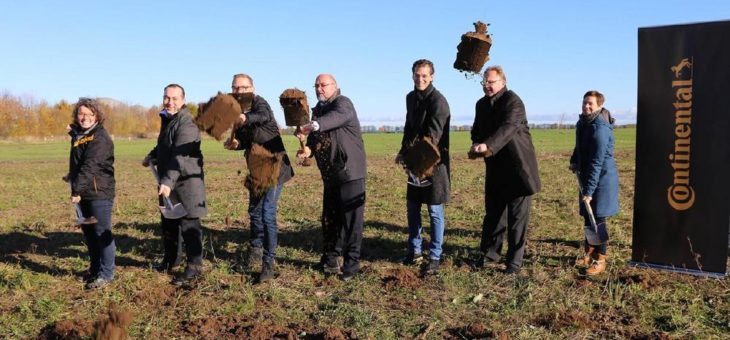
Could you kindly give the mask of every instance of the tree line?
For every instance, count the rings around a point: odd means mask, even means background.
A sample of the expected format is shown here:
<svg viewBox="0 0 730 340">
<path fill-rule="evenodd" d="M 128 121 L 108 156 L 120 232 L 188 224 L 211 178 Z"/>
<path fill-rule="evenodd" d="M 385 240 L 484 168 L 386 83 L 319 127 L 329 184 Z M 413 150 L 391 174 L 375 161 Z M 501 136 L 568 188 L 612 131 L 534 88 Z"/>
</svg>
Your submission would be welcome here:
<svg viewBox="0 0 730 340">
<path fill-rule="evenodd" d="M 4 91 L 0 96 L 0 139 L 61 137 L 67 134 L 66 126 L 72 122 L 72 112 L 75 104 L 64 100 L 51 104 L 43 100 L 39 100 L 26 96 L 17 96 Z M 98 98 L 102 112 L 106 115 L 104 126 L 112 135 L 127 137 L 147 137 L 154 136 L 160 131 L 160 121 L 158 117 L 161 107 L 157 106 L 146 107 L 139 105 L 131 105 L 111 99 Z M 187 105 L 194 114 L 197 114 L 197 105 L 191 103 Z"/>
</svg>

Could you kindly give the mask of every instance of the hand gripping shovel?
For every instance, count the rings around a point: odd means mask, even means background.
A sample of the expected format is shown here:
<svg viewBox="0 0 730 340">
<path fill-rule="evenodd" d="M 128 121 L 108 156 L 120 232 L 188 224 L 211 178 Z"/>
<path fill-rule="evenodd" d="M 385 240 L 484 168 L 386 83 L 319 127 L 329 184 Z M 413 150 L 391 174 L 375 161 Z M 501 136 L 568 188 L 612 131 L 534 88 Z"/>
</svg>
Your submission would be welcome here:
<svg viewBox="0 0 730 340">
<path fill-rule="evenodd" d="M 78 203 L 73 203 L 75 209 L 77 220 L 77 222 L 76 220 L 77 225 L 85 225 L 94 224 L 98 223 L 98 220 L 93 216 L 87 218 L 84 216 L 80 206 Z M 70 189 L 72 189 L 72 185 L 70 181 L 69 180 L 69 185 Z"/>
<path fill-rule="evenodd" d="M 590 205 L 590 204 L 581 199 L 580 200 L 583 205 L 588 215 L 591 226 L 596 234 L 598 234 L 598 230 L 594 214 Z M 580 172 L 577 171 L 575 172 L 578 183 L 579 190 L 581 194 L 581 196 L 583 191 L 580 176 Z"/>
<path fill-rule="evenodd" d="M 182 204 L 180 203 L 173 205 L 168 197 L 163 197 L 164 205 L 159 207 L 161 213 L 165 218 L 170 219 L 179 219 L 187 215 L 187 212 Z M 159 185 L 159 176 L 156 169 L 155 165 L 150 165 L 149 167 L 154 177 Z"/>
</svg>

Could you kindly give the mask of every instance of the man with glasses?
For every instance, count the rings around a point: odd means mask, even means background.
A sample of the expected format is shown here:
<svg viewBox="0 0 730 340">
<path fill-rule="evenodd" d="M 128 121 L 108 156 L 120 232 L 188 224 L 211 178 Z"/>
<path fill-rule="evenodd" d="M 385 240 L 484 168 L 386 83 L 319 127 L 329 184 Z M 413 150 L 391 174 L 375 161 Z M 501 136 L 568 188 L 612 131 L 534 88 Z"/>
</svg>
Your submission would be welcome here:
<svg viewBox="0 0 730 340">
<path fill-rule="evenodd" d="M 485 182 L 485 215 L 482 226 L 481 251 L 483 252 L 480 265 L 500 261 L 503 236 L 506 229 L 508 248 L 505 261 L 505 274 L 517 274 L 521 268 L 524 254 L 532 195 L 540 191 L 540 182 L 535 153 L 526 117 L 525 107 L 518 95 L 506 87 L 506 77 L 501 67 L 492 65 L 485 71 L 482 83 L 485 96 L 476 103 L 476 111 L 471 133 L 472 145 L 469 152 L 470 158 L 483 158 L 487 168 Z"/>
<path fill-rule="evenodd" d="M 430 60 L 421 59 L 416 61 L 412 66 L 412 77 L 414 84 L 414 90 L 407 94 L 406 99 L 407 114 L 401 148 L 396 158 L 396 164 L 403 164 L 404 155 L 418 142 L 424 142 L 425 138 L 438 150 L 439 161 L 434 165 L 432 175 L 422 180 L 415 179 L 408 182 L 407 192 L 408 249 L 404 264 L 409 265 L 419 264 L 422 260 L 422 238 L 421 207 L 424 203 L 428 209 L 430 220 L 430 230 L 429 263 L 423 268 L 424 274 L 434 274 L 438 269 L 440 264 L 445 225 L 444 212 L 444 204 L 448 201 L 450 192 L 449 141 L 450 110 L 447 100 L 433 85 L 434 66 Z M 414 178 L 409 170 L 409 177 Z"/>
<path fill-rule="evenodd" d="M 180 262 L 182 249 L 180 238 L 184 241 L 187 262 L 185 272 L 173 280 L 172 284 L 179 285 L 186 284 L 202 274 L 203 264 L 202 230 L 200 221 L 207 213 L 207 208 L 204 181 L 203 156 L 200 146 L 201 140 L 200 131 L 193 121 L 191 113 L 185 104 L 185 92 L 182 86 L 174 83 L 164 87 L 163 109 L 160 113 L 161 126 L 157 144 L 143 160 L 142 166 L 156 165 L 156 172 L 159 179 L 159 196 L 169 197 L 172 204 L 181 203 L 187 212 L 186 216 L 176 219 L 169 219 L 161 215 L 161 221 L 163 237 L 164 257 L 157 269 L 161 271 L 170 271 Z"/>
<path fill-rule="evenodd" d="M 316 160 L 324 185 L 323 199 L 322 224 L 324 239 L 322 262 L 325 274 L 341 274 L 341 278 L 346 281 L 354 277 L 359 271 L 360 254 L 364 219 L 366 160 L 360 125 L 355 108 L 350 99 L 342 95 L 334 77 L 328 74 L 321 74 L 316 78 L 315 86 L 318 102 L 313 109 L 311 122 L 297 128 L 297 137 L 301 139 L 308 133 L 306 148 L 296 156 L 302 159 L 313 156 Z M 338 260 L 341 255 L 345 259 L 343 264 Z"/>
<path fill-rule="evenodd" d="M 257 193 L 253 190 L 249 190 L 249 209 L 251 236 L 249 245 L 247 266 L 251 268 L 256 265 L 261 265 L 261 271 L 258 282 L 264 282 L 274 278 L 274 261 L 277 244 L 277 232 L 278 228 L 276 218 L 278 202 L 284 183 L 291 179 L 294 174 L 281 137 L 277 123 L 272 110 L 264 98 L 258 95 L 253 95 L 250 111 L 240 113 L 240 119 L 235 128 L 235 138 L 229 138 L 224 145 L 227 150 L 245 150 L 245 157 L 253 157 L 252 152 L 262 151 L 282 158 L 278 164 L 279 174 L 275 186 L 265 189 L 264 193 Z M 235 74 L 232 81 L 232 93 L 237 94 L 254 93 L 255 89 L 251 76 L 244 74 Z M 248 171 L 270 171 L 271 169 L 250 169 Z"/>
</svg>

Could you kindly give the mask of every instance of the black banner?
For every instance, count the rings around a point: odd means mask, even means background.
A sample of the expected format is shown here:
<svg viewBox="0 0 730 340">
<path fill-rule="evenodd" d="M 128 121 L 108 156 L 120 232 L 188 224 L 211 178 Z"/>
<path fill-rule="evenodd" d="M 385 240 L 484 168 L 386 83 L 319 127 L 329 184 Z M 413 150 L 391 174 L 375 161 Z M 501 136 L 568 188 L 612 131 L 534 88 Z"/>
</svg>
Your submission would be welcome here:
<svg viewBox="0 0 730 340">
<path fill-rule="evenodd" d="M 728 233 L 730 225 L 730 21 L 659 27 L 641 28 L 638 33 L 638 90 L 635 191 L 632 255 L 632 265 L 645 266 L 708 276 L 725 276 L 728 253 Z"/>
</svg>

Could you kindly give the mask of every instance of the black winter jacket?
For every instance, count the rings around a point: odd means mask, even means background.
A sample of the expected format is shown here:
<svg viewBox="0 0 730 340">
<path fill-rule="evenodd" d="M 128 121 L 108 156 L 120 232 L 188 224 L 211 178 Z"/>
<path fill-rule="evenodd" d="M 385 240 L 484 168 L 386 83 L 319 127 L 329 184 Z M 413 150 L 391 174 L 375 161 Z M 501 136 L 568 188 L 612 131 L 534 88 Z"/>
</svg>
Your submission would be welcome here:
<svg viewBox="0 0 730 340">
<path fill-rule="evenodd" d="M 114 160 L 114 146 L 110 136 L 100 123 L 84 133 L 78 125 L 72 124 L 69 134 L 72 138 L 69 162 L 69 170 L 68 177 L 71 183 L 72 191 L 72 196 L 80 196 L 85 200 L 113 199 L 115 195 Z"/>
<path fill-rule="evenodd" d="M 274 154 L 279 153 L 284 153 L 278 183 L 280 185 L 288 181 L 294 176 L 294 172 L 284 146 L 280 131 L 272 110 L 266 100 L 256 94 L 252 102 L 251 110 L 246 113 L 246 123 L 238 129 L 235 134 L 236 139 L 240 142 L 238 150 L 250 150 L 252 143 L 258 144 Z"/>
<path fill-rule="evenodd" d="M 486 168 L 485 190 L 487 194 L 497 194 L 501 197 L 512 198 L 531 195 L 540 191 L 541 184 L 539 176 L 536 156 L 529 129 L 524 105 L 519 96 L 505 87 L 492 98 L 485 96 L 476 103 L 475 118 L 471 132 L 472 143 L 485 143 L 493 153 L 490 157 L 485 158 Z"/>
<path fill-rule="evenodd" d="M 450 190 L 449 130 L 450 122 L 450 111 L 448 103 L 444 96 L 431 84 L 423 91 L 413 90 L 406 97 L 407 114 L 401 148 L 399 154 L 403 155 L 419 137 L 430 136 L 434 144 L 438 147 L 441 160 L 435 167 L 431 179 L 432 185 L 425 187 L 417 187 L 408 185 L 407 192 L 407 199 L 413 201 L 432 205 L 445 203 L 449 201 Z"/>
</svg>

